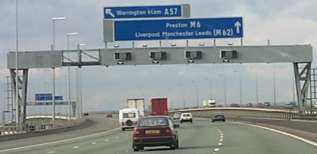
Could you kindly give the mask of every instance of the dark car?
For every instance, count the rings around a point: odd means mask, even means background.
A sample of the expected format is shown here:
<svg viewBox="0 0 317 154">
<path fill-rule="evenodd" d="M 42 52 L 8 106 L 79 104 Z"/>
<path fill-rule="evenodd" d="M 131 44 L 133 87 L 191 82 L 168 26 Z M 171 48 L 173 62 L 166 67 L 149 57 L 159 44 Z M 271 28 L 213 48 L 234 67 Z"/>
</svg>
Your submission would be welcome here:
<svg viewBox="0 0 317 154">
<path fill-rule="evenodd" d="M 144 117 L 139 120 L 137 125 L 133 130 L 133 142 L 132 146 L 134 150 L 135 151 L 144 150 L 144 147 L 163 146 L 168 146 L 172 149 L 176 149 L 179 148 L 178 137 L 177 131 L 175 128 L 179 127 L 173 123 L 172 119 L 167 116 L 150 116 L 148 117 Z"/>
<path fill-rule="evenodd" d="M 82 114 L 85 116 L 89 116 L 89 114 L 90 113 L 86 112 Z"/>
<path fill-rule="evenodd" d="M 105 115 L 107 118 L 112 118 L 112 116 L 113 118 L 112 113 L 109 113 Z"/>
<path fill-rule="evenodd" d="M 211 120 L 213 122 L 217 121 L 221 121 L 225 122 L 225 116 L 222 114 L 218 114 L 214 116 Z"/>
</svg>

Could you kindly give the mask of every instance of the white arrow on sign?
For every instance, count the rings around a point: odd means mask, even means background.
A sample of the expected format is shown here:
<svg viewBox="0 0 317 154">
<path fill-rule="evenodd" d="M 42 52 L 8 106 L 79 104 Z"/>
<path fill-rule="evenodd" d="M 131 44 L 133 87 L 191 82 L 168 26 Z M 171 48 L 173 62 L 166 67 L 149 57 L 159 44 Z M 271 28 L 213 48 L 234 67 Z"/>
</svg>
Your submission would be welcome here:
<svg viewBox="0 0 317 154">
<path fill-rule="evenodd" d="M 111 17 L 115 18 L 115 16 L 112 12 L 111 9 L 106 9 L 105 12 L 106 14 L 111 16 Z"/>
<path fill-rule="evenodd" d="M 242 26 L 240 22 L 238 20 L 234 25 L 236 29 L 236 31 L 239 35 L 240 31 L 240 27 Z"/>
</svg>

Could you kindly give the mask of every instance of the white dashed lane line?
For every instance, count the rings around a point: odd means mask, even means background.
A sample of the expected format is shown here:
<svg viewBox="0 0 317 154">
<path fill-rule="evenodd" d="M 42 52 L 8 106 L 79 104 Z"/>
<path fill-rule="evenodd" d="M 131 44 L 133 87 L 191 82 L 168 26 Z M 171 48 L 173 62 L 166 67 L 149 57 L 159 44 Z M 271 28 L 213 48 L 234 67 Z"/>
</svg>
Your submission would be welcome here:
<svg viewBox="0 0 317 154">
<path fill-rule="evenodd" d="M 54 154 L 56 152 L 52 151 L 48 151 L 50 152 L 47 152 L 47 154 Z"/>
<path fill-rule="evenodd" d="M 78 146 L 73 146 L 73 149 L 78 149 L 80 147 Z"/>
<path fill-rule="evenodd" d="M 218 146 L 217 148 L 214 148 L 212 153 L 215 154 L 219 151 L 220 151 L 220 147 L 223 146 L 224 134 L 221 129 L 217 128 L 216 129 L 219 135 L 219 139 Z"/>
</svg>

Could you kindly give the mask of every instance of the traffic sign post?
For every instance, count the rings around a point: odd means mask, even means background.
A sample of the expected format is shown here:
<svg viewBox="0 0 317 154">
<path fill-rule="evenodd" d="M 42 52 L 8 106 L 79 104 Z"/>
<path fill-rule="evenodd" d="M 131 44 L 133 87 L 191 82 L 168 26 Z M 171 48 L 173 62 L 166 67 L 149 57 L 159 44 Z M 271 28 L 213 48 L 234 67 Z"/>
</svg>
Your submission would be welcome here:
<svg viewBox="0 0 317 154">
<path fill-rule="evenodd" d="M 110 19 L 129 18 L 147 18 L 168 17 L 189 17 L 190 15 L 190 5 L 188 4 L 184 4 L 182 5 L 175 5 L 155 6 L 142 6 L 122 7 L 104 7 L 104 19 Z"/>
<path fill-rule="evenodd" d="M 118 41 L 150 40 L 182 39 L 195 39 L 218 38 L 243 38 L 243 24 L 242 17 L 230 17 L 226 18 L 204 18 L 182 19 L 175 19 L 153 20 L 134 20 L 114 21 L 104 20 L 104 36 L 105 42 Z"/>
</svg>

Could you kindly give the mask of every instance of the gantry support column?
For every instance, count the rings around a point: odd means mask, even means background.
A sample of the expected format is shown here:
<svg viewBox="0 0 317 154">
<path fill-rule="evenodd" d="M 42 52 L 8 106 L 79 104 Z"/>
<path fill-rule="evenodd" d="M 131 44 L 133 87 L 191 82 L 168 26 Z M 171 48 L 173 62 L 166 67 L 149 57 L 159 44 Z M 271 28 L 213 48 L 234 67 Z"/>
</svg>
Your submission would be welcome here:
<svg viewBox="0 0 317 154">
<path fill-rule="evenodd" d="M 21 127 L 19 128 L 24 128 L 21 126 L 24 126 L 26 117 L 27 96 L 28 75 L 28 69 L 24 69 L 20 70 L 10 69 L 11 79 L 12 83 L 12 87 L 14 96 L 16 111 L 16 123 Z M 16 82 L 16 74 L 18 77 L 18 82 L 17 84 Z M 18 90 L 15 88 L 18 87 Z M 16 87 L 16 83 L 17 85 Z"/>
<path fill-rule="evenodd" d="M 308 100 L 308 91 L 310 83 L 311 63 L 312 62 L 305 62 L 297 63 L 297 62 L 293 64 L 294 68 L 295 81 L 297 96 L 298 105 L 298 109 L 300 113 L 304 113 Z"/>
</svg>

